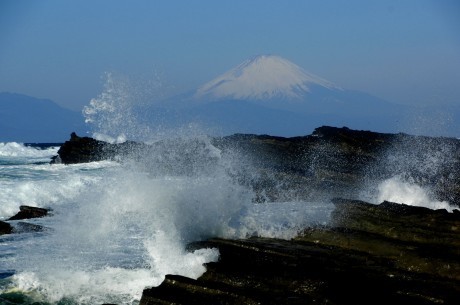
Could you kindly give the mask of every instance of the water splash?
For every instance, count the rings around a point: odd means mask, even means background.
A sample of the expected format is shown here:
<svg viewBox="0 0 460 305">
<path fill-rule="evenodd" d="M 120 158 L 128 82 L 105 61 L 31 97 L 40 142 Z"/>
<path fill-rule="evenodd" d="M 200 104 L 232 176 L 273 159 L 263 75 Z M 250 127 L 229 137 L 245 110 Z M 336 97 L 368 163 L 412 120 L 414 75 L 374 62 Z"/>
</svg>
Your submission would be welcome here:
<svg viewBox="0 0 460 305">
<path fill-rule="evenodd" d="M 20 289 L 21 293 L 33 296 L 35 301 L 60 302 L 67 300 L 81 304 L 92 304 L 110 302 L 121 304 L 132 304 L 138 301 L 144 288 L 160 284 L 166 274 L 179 274 L 194 278 L 200 276 L 205 270 L 203 263 L 218 260 L 218 249 L 203 249 L 192 252 L 185 251 L 189 242 L 214 237 L 243 238 L 254 235 L 284 238 L 291 238 L 303 227 L 325 220 L 330 211 L 329 207 L 308 207 L 304 202 L 254 205 L 252 189 L 239 181 L 242 171 L 247 175 L 251 173 L 250 162 L 245 162 L 241 154 L 228 151 L 224 154 L 214 146 L 204 133 L 183 129 L 176 132 L 174 139 L 169 137 L 151 144 L 155 148 L 138 156 L 136 151 L 123 163 L 103 162 L 73 165 L 40 165 L 37 169 L 46 169 L 53 175 L 47 175 L 44 181 L 28 182 L 30 186 L 43 190 L 43 194 L 33 191 L 21 193 L 34 194 L 37 205 L 48 204 L 53 210 L 54 217 L 40 219 L 39 223 L 50 229 L 22 241 L 17 241 L 14 259 L 5 261 L 4 269 L 16 271 L 10 284 L 3 292 L 13 289 Z M 52 199 L 45 194 L 55 194 Z"/>
<path fill-rule="evenodd" d="M 85 122 L 91 126 L 94 138 L 114 143 L 127 141 L 125 139 L 146 141 L 151 137 L 154 132 L 149 126 L 140 122 L 138 118 L 138 107 L 147 104 L 152 103 L 162 98 L 166 86 L 160 77 L 158 73 L 154 73 L 154 77 L 147 80 L 142 81 L 108 71 L 104 76 L 104 87 L 102 93 L 95 98 L 91 99 L 88 105 L 83 108 L 83 114 L 85 118 Z"/>
<path fill-rule="evenodd" d="M 381 161 L 371 165 L 369 171 L 374 177 L 368 181 L 361 194 L 363 200 L 378 204 L 384 201 L 388 201 L 410 205 L 426 207 L 432 209 L 445 209 L 451 213 L 455 207 L 449 203 L 449 193 L 444 191 L 446 185 L 455 185 L 454 179 L 459 171 L 456 158 L 452 157 L 456 155 L 456 144 L 453 139 L 400 135 L 382 154 Z"/>
<path fill-rule="evenodd" d="M 378 192 L 377 203 L 380 203 L 384 201 L 388 201 L 398 203 L 403 203 L 408 205 L 426 207 L 432 209 L 445 209 L 450 212 L 455 208 L 446 201 L 441 201 L 433 199 L 433 196 L 429 194 L 429 190 L 418 185 L 416 183 L 404 180 L 401 176 L 395 176 L 395 177 L 382 181 L 377 188 Z"/>
</svg>

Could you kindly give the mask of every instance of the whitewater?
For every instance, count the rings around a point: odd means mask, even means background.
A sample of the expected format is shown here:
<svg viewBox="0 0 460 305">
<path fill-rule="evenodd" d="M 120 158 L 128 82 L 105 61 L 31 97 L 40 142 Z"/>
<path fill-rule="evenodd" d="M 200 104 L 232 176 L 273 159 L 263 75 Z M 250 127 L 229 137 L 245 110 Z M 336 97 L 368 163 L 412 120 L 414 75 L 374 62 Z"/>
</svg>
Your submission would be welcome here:
<svg viewBox="0 0 460 305">
<path fill-rule="evenodd" d="M 85 110 L 87 121 L 96 127 L 93 136 L 117 142 L 136 136 L 147 143 L 163 141 L 165 148 L 154 155 L 134 155 L 124 162 L 106 161 L 68 165 L 48 163 L 57 153 L 59 146 L 33 146 L 20 143 L 0 143 L 0 220 L 5 220 L 17 213 L 21 204 L 49 209 L 51 216 L 26 221 L 42 227 L 42 231 L 30 231 L 0 236 L 0 303 L 5 304 L 100 304 L 104 303 L 137 304 L 144 288 L 160 285 L 166 274 L 177 274 L 196 279 L 206 271 L 204 264 L 219 260 L 219 250 L 211 247 L 188 252 L 187 243 L 214 237 L 233 238 L 246 238 L 257 236 L 290 239 L 307 227 L 327 225 L 333 206 L 330 202 L 309 202 L 299 201 L 255 203 L 253 190 L 241 181 L 241 176 L 253 173 L 250 162 L 238 151 L 225 154 L 212 145 L 206 134 L 193 126 L 162 133 L 147 128 L 135 119 L 125 92 L 109 81 L 102 95 L 92 100 Z M 388 200 L 438 208 L 450 207 L 447 202 L 432 201 L 426 191 L 416 185 L 396 177 L 380 183 L 368 200 L 377 203 Z M 11 221 L 12 226 L 19 230 L 23 221 Z"/>
<path fill-rule="evenodd" d="M 226 173 L 229 160 L 219 160 L 211 174 L 207 171 L 173 176 L 142 171 L 135 165 L 107 161 L 73 165 L 48 165 L 51 157 L 57 153 L 58 146 L 44 149 L 29 147 L 16 143 L 3 143 L 0 147 L 0 186 L 2 190 L 0 197 L 0 218 L 5 219 L 15 214 L 23 204 L 51 209 L 52 216 L 27 221 L 45 227 L 44 231 L 0 236 L 0 263 L 1 291 L 4 297 L 18 292 L 33 301 L 87 304 L 110 302 L 132 304 L 139 300 L 144 287 L 159 285 L 166 274 L 180 274 L 197 279 L 205 270 L 204 263 L 218 260 L 218 249 L 203 249 L 192 252 L 185 251 L 187 243 L 212 237 L 243 238 L 254 235 L 270 237 L 291 238 L 301 229 L 309 225 L 326 222 L 330 211 L 330 205 L 316 204 L 306 209 L 303 202 L 275 203 L 259 205 L 252 204 L 252 195 L 249 190 L 237 184 Z"/>
</svg>

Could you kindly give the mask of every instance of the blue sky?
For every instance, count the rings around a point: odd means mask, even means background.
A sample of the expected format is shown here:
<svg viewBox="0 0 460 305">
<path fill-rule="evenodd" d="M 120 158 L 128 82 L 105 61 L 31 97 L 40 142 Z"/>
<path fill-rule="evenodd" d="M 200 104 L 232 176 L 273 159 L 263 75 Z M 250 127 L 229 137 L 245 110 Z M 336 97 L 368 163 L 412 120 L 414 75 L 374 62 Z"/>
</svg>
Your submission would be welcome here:
<svg viewBox="0 0 460 305">
<path fill-rule="evenodd" d="M 246 0 L 218 1 L 138 0 L 128 1 L 106 0 L 81 0 L 77 1 L 57 0 L 0 0 L 0 91 L 16 92 L 51 99 L 64 106 L 78 110 L 102 91 L 104 72 L 115 72 L 135 78 L 148 79 L 159 73 L 169 89 L 179 93 L 199 86 L 250 57 L 260 54 L 277 54 L 290 60 L 307 70 L 346 88 L 364 91 L 397 103 L 412 104 L 460 103 L 460 2 L 455 0 L 355 1 L 294 1 Z"/>
</svg>

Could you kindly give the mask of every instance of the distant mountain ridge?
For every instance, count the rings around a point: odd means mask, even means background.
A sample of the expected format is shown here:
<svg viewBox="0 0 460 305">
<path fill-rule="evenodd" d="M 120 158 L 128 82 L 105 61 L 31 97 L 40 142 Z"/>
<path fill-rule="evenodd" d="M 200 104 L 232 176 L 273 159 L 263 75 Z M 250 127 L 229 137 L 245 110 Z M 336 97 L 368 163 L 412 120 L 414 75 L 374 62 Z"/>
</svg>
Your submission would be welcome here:
<svg viewBox="0 0 460 305">
<path fill-rule="evenodd" d="M 36 98 L 25 95 L 14 93 L 2 92 L 0 95 L 0 142 L 50 143 L 61 142 L 65 141 L 71 132 L 75 131 L 81 134 L 85 134 L 87 130 L 82 114 L 62 107 L 50 100 Z"/>
<path fill-rule="evenodd" d="M 321 77 L 310 73 L 288 60 L 276 55 L 259 55 L 247 60 L 199 87 L 194 91 L 176 96 L 161 103 L 144 108 L 140 111 L 145 121 L 167 128 L 187 125 L 191 123 L 195 123 L 212 132 L 217 131 L 224 135 L 235 133 L 254 133 L 288 137 L 309 134 L 318 126 L 327 125 L 339 127 L 346 126 L 353 129 L 392 133 L 402 132 L 420 135 L 460 137 L 460 106 L 444 107 L 420 107 L 395 104 L 367 93 L 343 88 Z"/>
<path fill-rule="evenodd" d="M 140 111 L 147 121 L 165 127 L 185 126 L 191 123 L 196 123 L 206 129 L 219 132 L 224 135 L 235 133 L 263 133 L 278 136 L 298 136 L 311 133 L 318 126 L 327 125 L 382 132 L 400 132 L 399 125 L 410 112 L 409 107 L 393 104 L 366 93 L 345 89 L 321 77 L 310 73 L 288 60 L 276 55 L 260 55 L 247 60 L 196 89 L 195 91 L 172 98 L 159 105 L 154 105 Z"/>
<path fill-rule="evenodd" d="M 200 87 L 195 93 L 194 98 L 199 99 L 225 99 L 248 100 L 287 99 L 292 99 L 296 100 L 303 99 L 310 91 L 312 86 L 319 86 L 330 89 L 342 90 L 339 87 L 326 80 L 307 72 L 303 69 L 289 61 L 279 56 L 271 55 L 260 55 L 247 60 L 229 71 L 221 75 Z"/>
<path fill-rule="evenodd" d="M 363 92 L 345 89 L 307 71 L 284 58 L 273 55 L 261 55 L 249 59 L 192 91 L 175 96 L 161 102 L 133 106 L 132 113 L 137 125 L 144 130 L 160 131 L 191 126 L 198 126 L 202 132 L 212 135 L 228 135 L 236 133 L 259 134 L 288 137 L 310 134 L 316 127 L 325 125 L 387 133 L 397 133 L 402 132 L 416 135 L 460 137 L 460 105 L 421 107 L 394 104 Z M 86 125 L 82 114 L 63 108 L 49 100 L 39 99 L 12 93 L 0 93 L 0 142 L 12 141 L 23 142 L 50 142 L 65 141 L 70 133 L 74 131 L 81 135 L 85 135 L 90 127 Z M 117 124 L 108 119 L 109 126 Z M 116 138 L 120 134 L 110 134 Z M 119 132 L 119 129 L 107 131 Z M 124 116 L 123 112 L 116 115 Z"/>
</svg>

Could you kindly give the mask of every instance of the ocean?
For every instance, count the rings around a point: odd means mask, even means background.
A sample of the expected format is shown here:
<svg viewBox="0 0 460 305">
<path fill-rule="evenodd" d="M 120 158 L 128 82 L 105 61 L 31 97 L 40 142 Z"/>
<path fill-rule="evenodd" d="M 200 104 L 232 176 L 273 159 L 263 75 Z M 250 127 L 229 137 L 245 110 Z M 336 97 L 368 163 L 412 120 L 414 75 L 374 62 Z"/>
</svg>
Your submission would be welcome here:
<svg viewBox="0 0 460 305">
<path fill-rule="evenodd" d="M 186 250 L 187 243 L 212 237 L 241 238 L 256 236 L 291 238 L 307 226 L 327 224 L 332 207 L 330 202 L 270 202 L 263 204 L 254 204 L 252 190 L 235 179 L 242 166 L 241 156 L 224 156 L 204 138 L 200 137 L 202 150 L 198 158 L 184 162 L 178 160 L 187 153 L 180 149 L 172 158 L 164 160 L 162 156 L 143 156 L 142 161 L 123 162 L 107 161 L 71 165 L 49 164 L 50 158 L 58 153 L 59 145 L 29 145 L 18 143 L 0 143 L 0 220 L 5 220 L 17 213 L 21 204 L 49 209 L 51 215 L 41 218 L 9 222 L 20 232 L 22 221 L 43 227 L 40 231 L 26 231 L 0 236 L 0 304 L 135 304 L 139 301 L 144 288 L 159 285 L 167 274 L 178 274 L 197 279 L 205 270 L 204 263 L 218 260 L 219 249 L 202 249 L 191 252 Z M 176 143 L 172 140 L 168 151 L 173 151 Z"/>
</svg>

